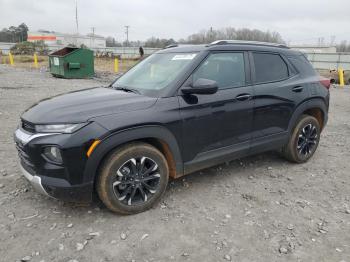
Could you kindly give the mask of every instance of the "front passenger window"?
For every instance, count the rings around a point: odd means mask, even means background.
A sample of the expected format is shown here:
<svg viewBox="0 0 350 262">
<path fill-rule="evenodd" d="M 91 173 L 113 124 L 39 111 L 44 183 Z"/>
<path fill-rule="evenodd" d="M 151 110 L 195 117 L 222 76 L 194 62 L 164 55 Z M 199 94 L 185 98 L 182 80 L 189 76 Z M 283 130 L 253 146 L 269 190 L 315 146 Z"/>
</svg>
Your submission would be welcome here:
<svg viewBox="0 0 350 262">
<path fill-rule="evenodd" d="M 198 68 L 193 75 L 193 82 L 201 78 L 213 80 L 217 82 L 219 88 L 223 89 L 227 88 L 245 86 L 244 54 L 242 53 L 234 53 L 219 53 L 211 54 Z"/>
</svg>

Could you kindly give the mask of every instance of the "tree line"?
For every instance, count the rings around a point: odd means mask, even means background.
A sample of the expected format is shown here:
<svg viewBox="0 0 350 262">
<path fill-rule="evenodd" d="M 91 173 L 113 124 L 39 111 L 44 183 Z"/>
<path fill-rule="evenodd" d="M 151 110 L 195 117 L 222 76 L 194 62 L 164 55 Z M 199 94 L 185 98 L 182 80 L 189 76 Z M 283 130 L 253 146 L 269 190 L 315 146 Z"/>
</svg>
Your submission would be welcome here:
<svg viewBox="0 0 350 262">
<path fill-rule="evenodd" d="M 121 43 L 117 41 L 112 37 L 107 37 L 106 41 L 106 45 L 110 47 L 125 46 L 139 46 L 141 45 L 145 47 L 156 48 L 163 48 L 169 45 L 177 43 L 182 44 L 206 44 L 220 39 L 233 40 L 244 40 L 257 41 L 279 43 L 284 43 L 284 42 L 281 36 L 278 32 L 263 31 L 255 29 L 248 29 L 246 28 L 238 29 L 231 27 L 216 30 L 215 29 L 203 30 L 197 33 L 191 35 L 184 39 L 180 39 L 177 41 L 172 38 L 167 39 L 163 38 L 152 37 L 146 40 L 145 42 L 137 41 L 127 43 L 125 42 Z"/>
<path fill-rule="evenodd" d="M 257 41 L 279 43 L 284 43 L 284 42 L 281 36 L 278 32 L 260 31 L 262 30 L 244 28 L 238 29 L 231 27 L 220 29 L 213 29 L 203 30 L 197 33 L 191 35 L 184 39 L 179 39 L 177 42 L 180 44 L 205 44 L 213 42 L 213 41 L 222 39 L 229 40 L 238 40 Z M 172 39 L 167 39 L 149 38 L 145 43 L 145 47 L 163 47 L 176 42 Z"/>
<path fill-rule="evenodd" d="M 163 38 L 152 37 L 144 41 L 140 41 L 118 42 L 115 38 L 110 36 L 106 38 L 106 47 L 112 47 L 133 46 L 136 47 L 141 46 L 153 48 L 163 48 L 169 45 L 178 43 L 179 44 L 206 44 L 220 39 L 233 40 L 259 41 L 266 42 L 279 43 L 283 44 L 285 43 L 281 36 L 278 32 L 263 31 L 256 29 L 241 28 L 237 29 L 233 27 L 228 27 L 220 29 L 215 29 L 211 28 L 207 30 L 203 30 L 197 33 L 192 34 L 185 38 L 177 41 L 172 38 L 167 39 Z M 17 26 L 11 26 L 7 28 L 3 28 L 0 32 L 0 42 L 11 42 L 15 43 L 27 41 L 29 27 L 24 23 L 22 23 Z M 343 41 L 337 45 L 337 52 L 350 52 L 350 43 Z"/>
<path fill-rule="evenodd" d="M 349 43 L 345 40 L 343 41 L 339 44 L 336 46 L 337 50 L 337 52 L 350 52 L 350 43 Z"/>
<path fill-rule="evenodd" d="M 18 26 L 11 26 L 7 28 L 3 28 L 0 32 L 0 42 L 8 42 L 15 43 L 20 42 L 27 41 L 28 34 L 28 30 L 29 30 L 26 24 L 24 23 L 23 23 Z"/>
</svg>

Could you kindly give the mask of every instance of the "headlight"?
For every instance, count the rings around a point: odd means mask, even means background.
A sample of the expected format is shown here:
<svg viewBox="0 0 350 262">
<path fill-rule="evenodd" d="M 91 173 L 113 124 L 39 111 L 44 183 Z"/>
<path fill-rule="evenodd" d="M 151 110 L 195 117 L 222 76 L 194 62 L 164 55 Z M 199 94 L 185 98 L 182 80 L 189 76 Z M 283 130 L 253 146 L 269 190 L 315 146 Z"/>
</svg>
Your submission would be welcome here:
<svg viewBox="0 0 350 262">
<path fill-rule="evenodd" d="M 88 123 L 81 123 L 77 124 L 62 124 L 44 125 L 35 125 L 35 129 L 37 133 L 72 133 L 76 131 L 86 125 Z"/>
<path fill-rule="evenodd" d="M 43 151 L 44 156 L 49 160 L 58 163 L 62 163 L 62 158 L 61 153 L 59 148 L 55 146 L 48 146 L 44 148 Z"/>
</svg>

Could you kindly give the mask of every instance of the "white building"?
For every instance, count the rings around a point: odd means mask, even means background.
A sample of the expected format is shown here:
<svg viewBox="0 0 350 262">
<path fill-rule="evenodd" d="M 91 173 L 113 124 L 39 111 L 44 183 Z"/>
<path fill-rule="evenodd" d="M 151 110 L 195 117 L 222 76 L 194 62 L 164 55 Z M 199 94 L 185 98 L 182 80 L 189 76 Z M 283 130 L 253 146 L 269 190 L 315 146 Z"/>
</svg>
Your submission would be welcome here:
<svg viewBox="0 0 350 262">
<path fill-rule="evenodd" d="M 66 46 L 70 44 L 74 45 L 79 46 L 83 44 L 89 48 L 106 48 L 106 41 L 104 37 L 96 35 L 90 35 L 70 34 L 66 34 L 54 32 L 42 31 L 35 32 L 29 31 L 27 40 L 32 42 L 41 40 L 45 42 L 49 46 Z"/>
<path fill-rule="evenodd" d="M 336 53 L 336 47 L 334 46 L 318 46 L 300 45 L 291 45 L 290 48 L 295 49 L 302 52 L 307 53 Z"/>
</svg>

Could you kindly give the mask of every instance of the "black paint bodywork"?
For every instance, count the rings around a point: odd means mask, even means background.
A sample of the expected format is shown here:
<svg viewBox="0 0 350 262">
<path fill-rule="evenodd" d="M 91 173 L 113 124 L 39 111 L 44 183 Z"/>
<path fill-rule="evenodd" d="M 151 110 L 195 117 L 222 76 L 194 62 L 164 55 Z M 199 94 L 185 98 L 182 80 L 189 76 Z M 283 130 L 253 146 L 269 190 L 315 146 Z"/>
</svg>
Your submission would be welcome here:
<svg viewBox="0 0 350 262">
<path fill-rule="evenodd" d="M 148 96 L 106 88 L 94 88 L 67 94 L 44 100 L 27 110 L 22 116 L 22 120 L 34 124 L 78 123 L 89 122 L 86 126 L 72 134 L 61 134 L 36 138 L 21 149 L 29 156 L 34 167 L 29 167 L 22 163 L 26 170 L 41 177 L 43 186 L 50 195 L 67 201 L 86 202 L 91 201 L 94 184 L 99 166 L 105 157 L 115 148 L 130 141 L 152 139 L 166 143 L 174 158 L 177 177 L 182 175 L 232 159 L 282 147 L 287 141 L 293 127 L 303 112 L 315 108 L 320 109 L 326 124 L 328 114 L 329 92 L 319 81 L 319 77 L 299 52 L 284 48 L 255 45 L 236 45 L 193 46 L 177 47 L 162 50 L 157 53 L 198 53 L 182 75 L 181 74 L 171 83 L 171 87 L 161 91 L 156 95 Z M 219 89 L 217 93 L 209 95 L 183 95 L 181 88 L 189 85 L 192 74 L 209 53 L 236 51 L 244 52 L 246 79 L 245 87 Z M 289 77 L 281 81 L 255 85 L 254 64 L 251 53 L 256 51 L 279 54 L 289 67 Z M 48 145 L 57 145 L 61 150 L 64 162 L 60 165 L 46 161 L 42 154 L 42 148 Z M 102 141 L 88 159 L 86 152 L 95 138 Z M 295 92 L 294 87 L 301 87 L 301 91 Z M 249 98 L 241 100 L 242 95 Z"/>
</svg>

